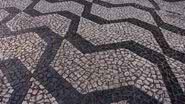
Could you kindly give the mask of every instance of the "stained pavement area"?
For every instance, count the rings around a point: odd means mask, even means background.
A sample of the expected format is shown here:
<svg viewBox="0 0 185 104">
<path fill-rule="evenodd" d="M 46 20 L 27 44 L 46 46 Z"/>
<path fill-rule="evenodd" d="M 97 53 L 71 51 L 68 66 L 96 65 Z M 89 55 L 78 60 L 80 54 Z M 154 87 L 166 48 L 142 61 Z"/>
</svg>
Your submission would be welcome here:
<svg viewBox="0 0 185 104">
<path fill-rule="evenodd" d="M 185 104 L 185 1 L 181 0 L 178 2 L 166 2 L 169 0 L 0 0 L 0 104 Z"/>
</svg>

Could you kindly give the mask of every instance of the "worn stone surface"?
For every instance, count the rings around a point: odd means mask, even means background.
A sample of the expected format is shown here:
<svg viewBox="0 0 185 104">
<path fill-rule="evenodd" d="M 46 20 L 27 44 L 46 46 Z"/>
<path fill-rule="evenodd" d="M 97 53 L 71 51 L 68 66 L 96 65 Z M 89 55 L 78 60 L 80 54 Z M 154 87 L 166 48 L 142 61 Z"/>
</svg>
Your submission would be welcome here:
<svg viewBox="0 0 185 104">
<path fill-rule="evenodd" d="M 0 0 L 0 104 L 184 104 L 185 102 L 185 12 L 185 1 L 167 2 L 169 0 Z"/>
</svg>

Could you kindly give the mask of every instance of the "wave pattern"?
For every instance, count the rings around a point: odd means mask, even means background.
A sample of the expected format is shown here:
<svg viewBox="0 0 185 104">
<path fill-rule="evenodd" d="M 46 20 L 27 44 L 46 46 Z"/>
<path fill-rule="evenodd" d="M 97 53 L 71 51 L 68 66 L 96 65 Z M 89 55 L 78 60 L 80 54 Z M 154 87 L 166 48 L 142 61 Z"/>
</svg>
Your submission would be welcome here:
<svg viewBox="0 0 185 104">
<path fill-rule="evenodd" d="M 163 0 L 71 0 L 12 0 L 8 1 L 4 0 L 0 0 L 0 91 L 0 101 L 3 104 L 90 104 L 185 104 L 185 31 L 183 10 L 178 7 L 179 5 L 183 6 L 184 0 L 175 4 L 162 1 Z M 176 9 L 169 9 L 173 5 L 177 5 Z"/>
</svg>

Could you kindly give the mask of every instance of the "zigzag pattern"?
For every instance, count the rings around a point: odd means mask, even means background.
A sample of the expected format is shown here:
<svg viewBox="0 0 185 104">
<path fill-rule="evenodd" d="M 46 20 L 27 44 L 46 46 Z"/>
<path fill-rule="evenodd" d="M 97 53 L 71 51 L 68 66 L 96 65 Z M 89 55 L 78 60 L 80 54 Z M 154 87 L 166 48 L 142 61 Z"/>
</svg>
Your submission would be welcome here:
<svg viewBox="0 0 185 104">
<path fill-rule="evenodd" d="M 181 80 L 185 80 L 184 73 L 185 65 L 185 60 L 184 43 L 174 42 L 174 44 L 169 43 L 168 38 L 172 41 L 177 41 L 171 38 L 184 38 L 185 30 L 183 23 L 176 24 L 172 24 L 164 19 L 169 17 L 160 14 L 170 14 L 170 11 L 162 9 L 156 0 L 146 0 L 145 4 L 135 0 L 83 0 L 26 0 L 22 2 L 19 0 L 6 1 L 0 0 L 0 62 L 0 76 L 2 73 L 2 85 L 10 84 L 10 91 L 4 94 L 11 96 L 4 96 L 0 91 L 0 102 L 10 104 L 34 103 L 83 104 L 113 104 L 117 102 L 125 101 L 129 104 L 161 104 L 165 103 L 178 104 L 183 104 L 185 100 L 185 83 Z M 50 94 L 51 98 L 46 95 L 49 100 L 45 100 L 45 98 L 40 98 L 43 100 L 30 100 L 29 96 L 36 96 L 35 92 L 29 92 L 33 83 L 31 78 L 33 78 L 41 84 L 44 88 Z M 131 69 L 135 70 L 131 79 L 123 75 L 128 68 L 130 74 Z M 142 37 L 139 36 L 135 38 L 132 34 L 138 34 L 142 34 L 144 41 L 150 34 L 148 41 L 144 42 L 140 41 Z M 138 70 L 143 73 L 147 72 L 147 68 L 151 74 L 152 73 L 151 77 L 144 74 L 136 75 Z M 127 61 L 131 61 L 132 58 L 136 65 L 132 64 L 128 67 L 129 63 L 124 66 Z M 121 74 L 112 75 L 119 68 Z M 104 79 L 99 86 L 94 84 L 98 82 Z M 119 66 L 119 56 L 123 59 Z M 131 34 L 126 36 L 130 38 L 121 37 L 125 34 Z M 174 68 L 174 63 L 178 63 L 180 67 L 176 66 Z M 110 73 L 100 74 L 102 69 L 104 73 L 110 71 Z M 139 84 L 141 78 L 146 81 Z M 99 60 L 105 61 L 106 57 L 110 57 L 104 63 Z M 139 67 L 140 61 L 143 67 Z M 128 59 L 124 57 L 131 55 Z M 96 27 L 94 30 L 87 30 Z M 5 88 L 0 86 L 0 90 Z M 111 75 L 115 77 L 108 78 Z M 151 78 L 155 80 L 150 82 Z M 85 19 L 86 23 L 82 24 Z M 171 37 L 167 34 L 172 34 Z M 136 78 L 132 79 L 135 75 Z M 132 27 L 136 29 L 134 31 Z M 97 75 L 98 79 L 95 79 Z"/>
</svg>

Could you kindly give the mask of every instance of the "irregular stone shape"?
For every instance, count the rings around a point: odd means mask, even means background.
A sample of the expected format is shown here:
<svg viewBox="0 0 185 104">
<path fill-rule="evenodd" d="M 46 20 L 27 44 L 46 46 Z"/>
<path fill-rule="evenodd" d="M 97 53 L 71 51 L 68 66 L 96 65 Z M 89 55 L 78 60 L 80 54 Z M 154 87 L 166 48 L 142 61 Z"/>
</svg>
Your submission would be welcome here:
<svg viewBox="0 0 185 104">
<path fill-rule="evenodd" d="M 185 29 L 185 14 L 184 16 L 177 13 L 175 13 L 159 10 L 161 11 L 157 11 L 157 13 L 161 18 L 164 22 L 178 27 L 184 29 Z"/>
<path fill-rule="evenodd" d="M 175 50 L 179 51 L 183 53 L 185 53 L 185 36 L 182 36 L 178 34 L 174 33 L 164 29 L 161 29 L 161 30 L 163 33 L 165 39 L 169 45 L 170 47 L 171 48 Z"/>
<path fill-rule="evenodd" d="M 84 38 L 92 43 L 96 45 L 100 45 L 105 44 L 114 43 L 126 41 L 132 40 L 149 48 L 154 50 L 158 52 L 162 52 L 158 44 L 153 36 L 153 35 L 151 32 L 140 27 L 127 22 L 121 23 L 110 24 L 100 25 L 86 19 L 82 18 L 81 19 L 78 27 L 78 31 L 77 32 Z"/>
<path fill-rule="evenodd" d="M 3 104 L 9 103 L 8 102 L 9 98 L 11 97 L 11 93 L 14 91 L 7 79 L 6 77 L 1 70 L 0 68 L 0 102 Z"/>
<path fill-rule="evenodd" d="M 25 66 L 26 66 L 29 71 L 33 72 L 36 69 L 34 69 L 36 66 L 41 56 L 44 51 L 47 44 L 35 33 L 30 32 L 30 33 L 21 34 L 16 36 L 13 36 L 5 38 L 0 38 L 0 56 L 1 56 L 0 60 L 3 60 L 16 58 L 20 59 Z"/>
<path fill-rule="evenodd" d="M 69 82 L 71 83 L 73 87 L 77 89 L 80 92 L 84 94 L 90 92 L 109 89 L 116 88 L 123 86 L 133 85 L 145 92 L 149 95 L 151 96 L 155 96 L 155 98 L 161 101 L 169 101 L 169 98 L 159 70 L 156 65 L 155 65 L 144 59 L 129 51 L 125 49 L 112 50 L 103 52 L 97 52 L 90 54 L 84 54 L 79 51 L 71 45 L 68 41 L 64 41 L 55 58 L 51 65 L 59 74 Z"/>
<path fill-rule="evenodd" d="M 111 8 L 107 8 L 103 6 L 95 4 L 92 5 L 91 13 L 98 16 L 108 20 L 114 20 L 121 19 L 134 18 L 148 23 L 154 25 L 156 24 L 149 12 L 144 11 L 140 9 L 135 8 L 130 6 L 122 7 Z"/>
<path fill-rule="evenodd" d="M 147 0 L 101 0 L 103 1 L 114 4 L 119 4 L 132 3 L 138 4 L 144 6 L 152 8 L 154 8 L 152 4 Z"/>
<path fill-rule="evenodd" d="M 68 11 L 77 15 L 81 16 L 82 12 L 83 12 L 83 8 L 84 6 L 76 2 L 71 1 L 61 2 L 54 3 L 50 3 L 44 0 L 42 0 L 36 4 L 34 8 L 36 10 L 43 13 L 47 13 L 61 11 Z"/>
<path fill-rule="evenodd" d="M 166 58 L 168 62 L 168 63 L 172 69 L 172 70 L 176 77 L 180 85 L 183 90 L 184 92 L 185 90 L 185 75 L 184 77 L 185 73 L 185 69 L 184 71 L 185 67 L 185 64 L 181 63 L 181 62 L 168 57 L 166 57 Z"/>
<path fill-rule="evenodd" d="M 0 9 L 0 21 L 1 21 L 6 17 L 10 14 L 6 11 L 2 9 Z"/>
<path fill-rule="evenodd" d="M 30 80 L 32 83 L 31 87 L 29 89 L 27 94 L 24 99 L 23 104 L 58 104 L 55 98 L 50 94 L 48 92 L 40 83 L 33 78 L 30 79 Z"/>
<path fill-rule="evenodd" d="M 21 10 L 23 10 L 27 7 L 32 3 L 32 0 L 0 0 L 0 8 L 13 7 L 15 7 Z"/>
<path fill-rule="evenodd" d="M 164 11 L 168 11 L 173 13 L 178 14 L 185 16 L 185 9 L 183 9 L 185 6 L 185 1 L 181 0 L 183 1 L 175 0 L 176 1 L 180 1 L 178 2 L 167 2 L 164 0 L 155 0 L 155 1 L 160 8 L 160 9 Z"/>
<path fill-rule="evenodd" d="M 62 35 L 60 36 L 64 36 L 66 33 L 70 24 L 71 20 L 68 19 L 64 17 L 57 14 L 45 15 L 44 16 L 32 17 L 25 13 L 21 13 L 19 14 L 10 21 L 5 24 L 13 31 L 17 31 L 23 29 L 34 28 L 36 27 L 47 26 L 56 33 Z"/>
</svg>

